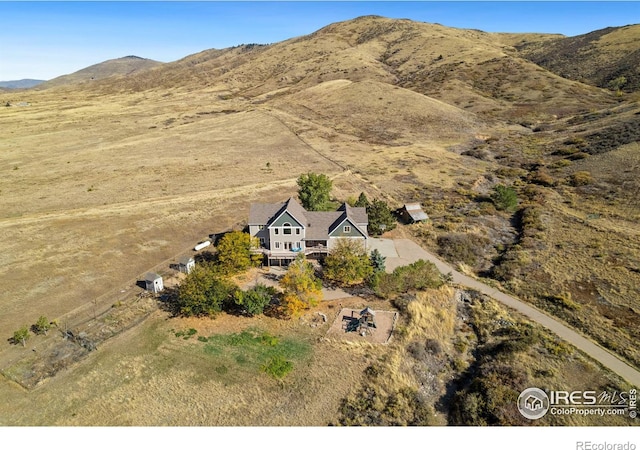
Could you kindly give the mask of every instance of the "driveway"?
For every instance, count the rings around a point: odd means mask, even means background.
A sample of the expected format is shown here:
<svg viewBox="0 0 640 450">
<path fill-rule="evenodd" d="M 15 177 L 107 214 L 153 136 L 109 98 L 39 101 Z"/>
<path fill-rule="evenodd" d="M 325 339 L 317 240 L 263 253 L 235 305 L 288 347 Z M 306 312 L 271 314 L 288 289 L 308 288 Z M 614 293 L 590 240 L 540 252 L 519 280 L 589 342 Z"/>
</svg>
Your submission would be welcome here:
<svg viewBox="0 0 640 450">
<path fill-rule="evenodd" d="M 640 386 L 640 371 L 629 365 L 607 350 L 573 330 L 559 321 L 527 303 L 459 272 L 447 263 L 442 261 L 434 255 L 428 252 L 412 241 L 407 239 L 395 239 L 394 243 L 397 256 L 386 259 L 386 270 L 391 271 L 396 267 L 414 262 L 421 259 L 433 262 L 442 274 L 452 273 L 454 283 L 476 290 L 494 299 L 519 312 L 558 335 L 558 336 L 576 347 L 635 386 Z"/>
</svg>

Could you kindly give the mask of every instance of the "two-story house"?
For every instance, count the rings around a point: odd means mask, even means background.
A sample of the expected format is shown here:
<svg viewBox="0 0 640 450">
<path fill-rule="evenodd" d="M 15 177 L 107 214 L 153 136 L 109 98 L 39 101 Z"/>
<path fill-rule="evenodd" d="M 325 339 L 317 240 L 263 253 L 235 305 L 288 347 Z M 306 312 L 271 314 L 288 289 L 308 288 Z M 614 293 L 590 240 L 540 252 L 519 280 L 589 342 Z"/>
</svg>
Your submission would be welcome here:
<svg viewBox="0 0 640 450">
<path fill-rule="evenodd" d="M 329 252 L 338 239 L 357 239 L 366 249 L 368 236 L 367 230 L 368 220 L 366 208 L 352 207 L 345 203 L 336 211 L 324 212 L 306 211 L 295 199 L 291 198 L 284 203 L 266 204 L 251 204 L 249 216 L 249 229 L 250 235 L 259 238 L 261 251 L 266 254 L 269 260 L 286 261 L 293 260 L 300 251 L 310 256 L 321 256 Z"/>
</svg>

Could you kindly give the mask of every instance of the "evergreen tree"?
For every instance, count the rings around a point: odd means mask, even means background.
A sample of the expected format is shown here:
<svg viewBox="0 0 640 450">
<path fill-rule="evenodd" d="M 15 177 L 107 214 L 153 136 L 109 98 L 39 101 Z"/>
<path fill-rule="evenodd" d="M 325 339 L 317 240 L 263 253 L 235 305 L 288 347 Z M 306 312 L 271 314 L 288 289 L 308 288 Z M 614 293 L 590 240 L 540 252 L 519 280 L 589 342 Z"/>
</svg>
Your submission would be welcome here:
<svg viewBox="0 0 640 450">
<path fill-rule="evenodd" d="M 386 231 L 390 231 L 396 227 L 396 221 L 391 212 L 391 211 L 386 202 L 382 200 L 374 199 L 370 206 L 367 208 L 368 220 L 368 231 L 370 235 L 378 236 Z"/>
<path fill-rule="evenodd" d="M 386 258 L 377 250 L 379 249 L 374 249 L 371 253 L 370 258 L 374 273 L 381 272 L 385 272 L 386 268 Z"/>
<path fill-rule="evenodd" d="M 366 208 L 370 206 L 370 203 L 364 192 L 361 192 L 357 200 L 354 205 L 356 207 L 364 207 Z"/>
</svg>

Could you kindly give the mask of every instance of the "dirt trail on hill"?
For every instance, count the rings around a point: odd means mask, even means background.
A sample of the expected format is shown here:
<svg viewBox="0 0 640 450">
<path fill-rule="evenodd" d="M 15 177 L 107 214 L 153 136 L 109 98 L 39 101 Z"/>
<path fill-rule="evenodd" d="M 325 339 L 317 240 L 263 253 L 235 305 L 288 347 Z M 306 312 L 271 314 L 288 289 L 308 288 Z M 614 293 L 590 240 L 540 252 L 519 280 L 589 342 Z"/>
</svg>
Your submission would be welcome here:
<svg viewBox="0 0 640 450">
<path fill-rule="evenodd" d="M 435 264 L 439 271 L 444 274 L 451 273 L 454 283 L 462 285 L 478 291 L 525 315 L 531 320 L 543 326 L 588 355 L 635 386 L 640 386 L 640 371 L 629 365 L 607 350 L 581 335 L 559 321 L 525 302 L 502 292 L 490 286 L 457 271 L 451 266 L 425 250 L 409 239 L 395 239 L 394 243 L 401 260 L 411 262 L 420 259 L 427 260 Z"/>
</svg>

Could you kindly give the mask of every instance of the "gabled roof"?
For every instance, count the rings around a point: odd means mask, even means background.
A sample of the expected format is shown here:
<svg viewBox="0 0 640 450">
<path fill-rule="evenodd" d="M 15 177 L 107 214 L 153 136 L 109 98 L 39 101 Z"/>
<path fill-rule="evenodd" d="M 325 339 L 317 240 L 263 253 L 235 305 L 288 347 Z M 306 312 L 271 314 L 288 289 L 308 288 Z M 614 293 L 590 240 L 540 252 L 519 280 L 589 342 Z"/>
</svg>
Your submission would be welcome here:
<svg viewBox="0 0 640 450">
<path fill-rule="evenodd" d="M 343 203 L 337 211 L 344 211 L 352 220 L 358 224 L 363 225 L 368 225 L 368 215 L 365 207 L 350 207 L 347 203 Z"/>
<path fill-rule="evenodd" d="M 330 235 L 339 228 L 346 222 L 350 223 L 356 230 L 366 238 L 366 233 L 348 216 L 343 213 L 328 229 L 328 235 Z"/>
<path fill-rule="evenodd" d="M 298 223 L 304 227 L 308 227 L 308 222 L 306 216 L 305 217 L 306 212 L 302 206 L 292 197 L 288 199 L 271 219 L 268 223 L 269 224 L 277 220 L 280 216 L 286 212 L 288 212 Z"/>
<path fill-rule="evenodd" d="M 360 315 L 362 316 L 366 314 L 371 314 L 369 315 L 374 316 L 376 315 L 375 311 L 373 311 L 368 305 L 366 308 L 361 311 L 360 310 Z"/>
<path fill-rule="evenodd" d="M 336 211 L 307 211 L 293 198 L 289 198 L 286 202 L 271 204 L 251 204 L 249 216 L 249 225 L 269 225 L 275 221 L 283 214 L 287 212 L 305 228 L 305 240 L 326 240 L 332 232 L 347 220 L 364 236 L 367 237 L 366 230 L 368 223 L 368 216 L 365 207 L 351 207 L 345 203 Z"/>
<path fill-rule="evenodd" d="M 305 217 L 306 212 L 302 206 L 293 198 L 289 198 L 286 202 L 280 203 L 257 203 L 251 204 L 248 225 L 267 225 L 274 221 L 286 211 L 300 223 L 304 227 L 308 226 L 308 222 L 306 216 Z"/>
<path fill-rule="evenodd" d="M 404 205 L 404 208 L 413 220 L 416 221 L 427 220 L 428 216 L 422 209 L 421 205 L 418 203 L 409 203 Z"/>
</svg>

